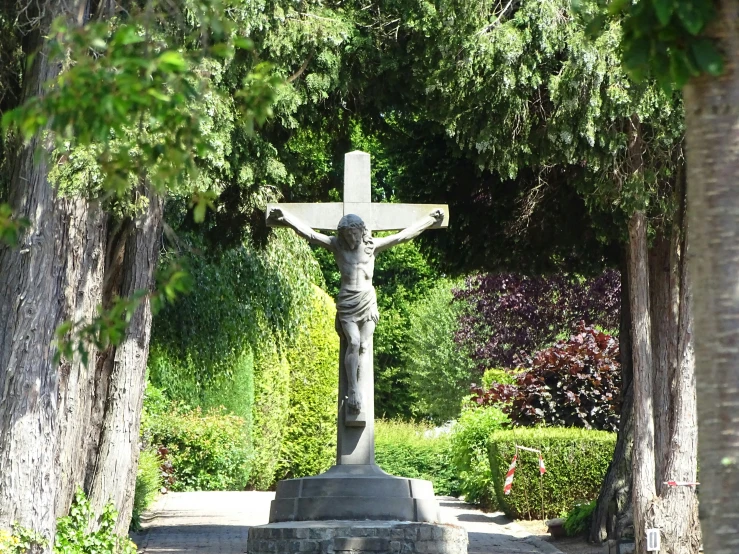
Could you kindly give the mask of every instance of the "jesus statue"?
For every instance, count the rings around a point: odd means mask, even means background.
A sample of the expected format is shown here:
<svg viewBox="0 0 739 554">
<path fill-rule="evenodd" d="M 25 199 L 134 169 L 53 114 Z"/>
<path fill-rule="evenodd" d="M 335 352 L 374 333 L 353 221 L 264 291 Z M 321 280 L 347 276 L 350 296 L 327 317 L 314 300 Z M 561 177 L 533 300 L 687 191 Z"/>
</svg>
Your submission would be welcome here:
<svg viewBox="0 0 739 554">
<path fill-rule="evenodd" d="M 428 215 L 402 231 L 382 238 L 373 238 L 370 231 L 359 216 L 352 214 L 344 215 L 339 222 L 336 236 L 328 236 L 316 231 L 296 216 L 279 207 L 272 207 L 268 214 L 268 221 L 288 226 L 311 243 L 325 248 L 332 252 L 341 273 L 340 291 L 336 300 L 336 330 L 346 341 L 347 347 L 344 362 L 348 384 L 346 403 L 349 412 L 357 414 L 362 411 L 362 401 L 358 378 L 362 373 L 371 339 L 379 318 L 375 290 L 372 284 L 375 256 L 385 250 L 402 243 L 409 241 L 443 220 L 444 212 L 440 209 L 433 210 Z"/>
</svg>

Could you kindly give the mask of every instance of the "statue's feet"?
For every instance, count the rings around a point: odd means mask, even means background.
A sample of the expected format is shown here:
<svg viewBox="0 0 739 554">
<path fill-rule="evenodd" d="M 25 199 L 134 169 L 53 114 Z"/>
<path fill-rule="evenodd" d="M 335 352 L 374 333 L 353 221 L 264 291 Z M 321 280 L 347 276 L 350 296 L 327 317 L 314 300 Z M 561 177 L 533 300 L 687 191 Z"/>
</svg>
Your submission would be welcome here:
<svg viewBox="0 0 739 554">
<path fill-rule="evenodd" d="M 357 390 L 351 387 L 348 392 L 347 402 L 348 410 L 352 413 L 357 414 L 361 412 L 361 399 L 359 394 Z"/>
</svg>

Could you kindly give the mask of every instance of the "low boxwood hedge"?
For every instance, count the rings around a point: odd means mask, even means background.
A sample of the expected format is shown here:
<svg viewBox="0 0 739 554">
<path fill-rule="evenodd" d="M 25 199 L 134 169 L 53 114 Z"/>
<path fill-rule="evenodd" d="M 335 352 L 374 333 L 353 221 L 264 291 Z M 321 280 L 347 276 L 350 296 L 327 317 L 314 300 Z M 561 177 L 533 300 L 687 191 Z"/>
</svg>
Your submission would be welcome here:
<svg viewBox="0 0 739 554">
<path fill-rule="evenodd" d="M 418 423 L 376 420 L 375 424 L 376 440 L 375 462 L 385 471 L 397 476 L 430 480 L 434 486 L 434 490 L 437 495 L 458 495 L 459 485 L 453 464 L 449 434 L 436 432 L 431 427 Z"/>
<path fill-rule="evenodd" d="M 488 450 L 494 487 L 499 506 L 510 517 L 522 519 L 539 519 L 557 517 L 571 510 L 577 502 L 588 501 L 597 497 L 613 454 L 616 438 L 616 433 L 570 428 L 546 428 L 518 429 L 499 431 L 492 434 L 488 443 Z M 515 452 L 515 444 L 541 450 L 547 471 L 541 481 L 543 492 L 540 488 L 540 478 L 538 457 L 535 453 L 520 451 L 511 492 L 507 497 L 503 492 L 505 477 Z"/>
</svg>

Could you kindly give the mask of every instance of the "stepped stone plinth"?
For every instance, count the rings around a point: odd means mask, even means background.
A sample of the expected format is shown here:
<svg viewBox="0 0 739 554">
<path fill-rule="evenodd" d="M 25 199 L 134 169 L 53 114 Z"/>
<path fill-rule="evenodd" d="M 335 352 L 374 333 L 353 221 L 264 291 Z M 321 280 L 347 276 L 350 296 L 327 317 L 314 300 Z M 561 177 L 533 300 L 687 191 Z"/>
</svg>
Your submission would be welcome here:
<svg viewBox="0 0 739 554">
<path fill-rule="evenodd" d="M 468 542 L 466 530 L 454 525 L 392 521 L 313 521 L 309 522 L 283 522 L 249 529 L 247 554 L 293 554 L 305 552 L 320 554 L 401 554 L 423 553 L 446 554 L 467 554 Z"/>
</svg>

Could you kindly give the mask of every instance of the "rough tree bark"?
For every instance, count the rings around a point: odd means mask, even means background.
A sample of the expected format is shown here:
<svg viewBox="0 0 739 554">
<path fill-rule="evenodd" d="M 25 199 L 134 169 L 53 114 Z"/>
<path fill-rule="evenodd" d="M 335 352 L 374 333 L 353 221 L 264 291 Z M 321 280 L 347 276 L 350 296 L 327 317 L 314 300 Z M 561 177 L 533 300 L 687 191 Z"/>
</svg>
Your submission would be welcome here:
<svg viewBox="0 0 739 554">
<path fill-rule="evenodd" d="M 688 229 L 685 220 L 685 194 L 684 173 L 680 172 L 676 192 L 679 208 L 674 224 L 671 242 L 671 282 L 675 283 L 672 303 L 675 323 L 670 347 L 674 349 L 674 364 L 670 366 L 669 381 L 669 399 L 670 403 L 668 439 L 665 445 L 666 451 L 658 453 L 664 461 L 664 474 L 657 477 L 657 486 L 660 496 L 655 511 L 659 511 L 662 540 L 662 552 L 672 554 L 698 554 L 701 542 L 701 531 L 698 519 L 698 500 L 693 486 L 670 487 L 664 484 L 666 480 L 695 482 L 697 470 L 697 436 L 695 362 L 693 351 L 693 322 L 691 285 L 688 263 Z"/>
<path fill-rule="evenodd" d="M 0 248 L 0 412 L 0 526 L 7 528 L 16 521 L 51 538 L 55 528 L 55 512 L 60 484 L 57 457 L 64 455 L 56 449 L 58 437 L 67 424 L 60 426 L 59 409 L 63 409 L 65 415 L 76 410 L 74 399 L 65 393 L 59 398 L 60 389 L 69 391 L 69 383 L 80 378 L 76 362 L 67 368 L 54 363 L 53 332 L 62 321 L 74 315 L 87 313 L 92 305 L 83 295 L 93 290 L 101 268 L 94 261 L 95 245 L 100 243 L 104 233 L 98 208 L 80 199 L 59 197 L 47 180 L 47 162 L 43 159 L 34 159 L 34 151 L 42 144 L 36 139 L 15 154 L 8 200 L 15 214 L 29 218 L 31 225 L 23 234 L 19 248 Z M 24 80 L 23 99 L 42 94 L 44 82 L 58 74 L 59 65 L 51 60 L 44 39 L 49 22 L 72 3 L 48 2 L 38 29 L 26 36 L 24 47 L 25 56 L 40 50 Z"/>
<path fill-rule="evenodd" d="M 647 236 L 647 222 L 644 212 L 636 210 L 629 223 L 629 262 L 630 307 L 632 318 L 632 345 L 634 400 L 633 490 L 634 525 L 636 544 L 636 552 L 640 554 L 646 552 L 646 529 L 652 526 L 651 508 L 656 496 L 655 480 L 654 423 L 653 401 L 654 393 L 652 365 L 651 323 L 649 305 L 649 282 Z"/>
<path fill-rule="evenodd" d="M 620 537 L 625 527 L 632 523 L 631 501 L 632 479 L 633 424 L 633 381 L 631 343 L 631 318 L 629 306 L 629 281 L 626 257 L 624 252 L 621 273 L 621 303 L 619 337 L 619 353 L 622 377 L 622 400 L 619 429 L 613 457 L 599 494 L 595 511 L 593 515 L 590 532 L 590 542 L 600 543 L 609 538 Z"/>
<path fill-rule="evenodd" d="M 151 289 L 157 258 L 162 212 L 160 199 L 151 194 L 147 212 L 128 224 L 112 227 L 98 202 L 76 197 L 60 197 L 48 181 L 46 159 L 33 157 L 40 144 L 37 138 L 18 151 L 12 162 L 12 176 L 8 199 L 15 214 L 30 219 L 31 226 L 23 233 L 19 248 L 0 247 L 0 443 L 0 528 L 8 528 L 15 522 L 42 533 L 52 543 L 56 518 L 67 513 L 76 487 L 84 485 L 97 514 L 111 499 L 119 511 L 117 532 L 125 533 L 130 519 L 138 451 L 138 437 L 151 318 L 148 300 L 134 313 L 123 343 L 100 354 L 88 344 L 89 365 L 76 358 L 54 364 L 54 331 L 63 320 L 88 321 L 94 317 L 98 305 L 116 295 L 127 296 L 140 289 Z M 87 3 L 41 2 L 45 16 L 37 30 L 25 38 L 24 55 L 38 52 L 30 71 L 24 75 L 24 100 L 43 93 L 45 81 L 58 75 L 61 66 L 48 56 L 45 38 L 50 20 L 63 14 L 80 24 Z"/>
<path fill-rule="evenodd" d="M 90 410 L 93 394 L 95 371 L 94 362 L 97 352 L 93 345 L 87 345 L 90 363 L 84 364 L 79 356 L 70 361 L 65 360 L 59 367 L 58 397 L 58 433 L 55 445 L 55 462 L 57 486 L 54 512 L 57 518 L 67 514 L 76 489 L 84 482 L 85 467 L 80 458 L 86 447 L 90 431 Z M 74 321 L 87 321 L 94 315 L 102 297 L 103 279 L 105 264 L 104 247 L 107 224 L 105 215 L 98 202 L 92 201 L 88 205 L 87 233 L 82 237 L 77 233 L 72 233 L 70 239 L 79 242 L 81 238 L 85 239 L 84 244 L 72 244 L 68 252 L 68 269 L 73 270 L 69 280 L 76 288 L 65 291 L 64 300 L 68 304 L 67 317 Z M 75 254 L 79 252 L 83 254 L 79 259 Z"/>
<path fill-rule="evenodd" d="M 739 171 L 739 44 L 739 1 L 717 1 L 718 18 L 708 32 L 717 42 L 724 56 L 725 71 L 718 77 L 703 76 L 692 80 L 685 89 L 687 167 L 688 171 L 688 207 L 691 248 L 690 269 L 695 285 L 693 291 L 695 303 L 695 351 L 698 394 L 698 417 L 700 437 L 701 522 L 703 526 L 705 552 L 713 554 L 733 554 L 739 551 L 739 412 L 739 265 L 739 189 L 736 182 Z"/>
<path fill-rule="evenodd" d="M 653 378 L 654 404 L 653 408 L 655 429 L 655 473 L 656 484 L 665 481 L 665 469 L 669 447 L 671 402 L 670 379 L 675 372 L 677 361 L 677 295 L 678 291 L 676 273 L 677 256 L 673 255 L 676 245 L 676 233 L 669 233 L 663 228 L 659 228 L 649 251 L 648 263 L 649 279 L 649 305 L 651 324 L 652 358 L 653 365 L 650 372 Z"/>
<path fill-rule="evenodd" d="M 139 432 L 152 318 L 149 300 L 145 299 L 138 307 L 131 318 L 123 341 L 107 358 L 112 361 L 112 370 L 107 381 L 101 433 L 96 445 L 93 470 L 88 477 L 88 493 L 94 512 L 99 515 L 106 503 L 113 502 L 119 513 L 116 531 L 120 535 L 127 531 L 133 506 L 133 497 L 139 450 Z M 126 241 L 121 274 L 120 296 L 129 297 L 138 291 L 152 288 L 158 258 L 163 214 L 161 197 L 150 191 L 147 210 L 136 219 Z"/>
</svg>

